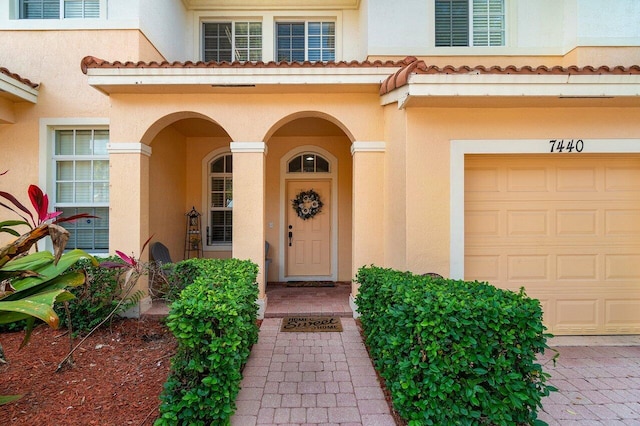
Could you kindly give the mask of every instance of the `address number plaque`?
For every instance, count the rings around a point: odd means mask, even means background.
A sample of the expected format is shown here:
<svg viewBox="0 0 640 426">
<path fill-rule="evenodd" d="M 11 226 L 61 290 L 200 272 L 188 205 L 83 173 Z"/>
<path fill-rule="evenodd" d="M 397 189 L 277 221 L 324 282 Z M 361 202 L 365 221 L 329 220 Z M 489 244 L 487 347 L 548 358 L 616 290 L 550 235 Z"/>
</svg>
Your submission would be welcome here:
<svg viewBox="0 0 640 426">
<path fill-rule="evenodd" d="M 573 152 L 580 153 L 583 151 L 585 143 L 581 138 L 576 140 L 572 139 L 568 140 L 562 139 L 553 139 L 549 140 L 550 150 L 551 153 L 571 153 Z"/>
</svg>

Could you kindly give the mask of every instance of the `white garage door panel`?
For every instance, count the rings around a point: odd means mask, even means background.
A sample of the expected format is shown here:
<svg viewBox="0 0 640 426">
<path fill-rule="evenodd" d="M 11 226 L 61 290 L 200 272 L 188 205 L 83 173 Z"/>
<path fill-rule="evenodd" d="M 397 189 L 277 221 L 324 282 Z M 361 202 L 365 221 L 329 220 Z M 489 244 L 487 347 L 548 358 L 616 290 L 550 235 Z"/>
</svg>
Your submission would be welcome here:
<svg viewBox="0 0 640 426">
<path fill-rule="evenodd" d="M 540 299 L 543 306 L 545 323 L 551 332 L 557 334 L 603 334 L 640 333 L 640 155 L 583 155 L 558 156 L 514 155 L 478 155 L 465 157 L 465 278 L 489 282 L 499 287 L 516 290 L 524 286 L 529 296 Z"/>
</svg>

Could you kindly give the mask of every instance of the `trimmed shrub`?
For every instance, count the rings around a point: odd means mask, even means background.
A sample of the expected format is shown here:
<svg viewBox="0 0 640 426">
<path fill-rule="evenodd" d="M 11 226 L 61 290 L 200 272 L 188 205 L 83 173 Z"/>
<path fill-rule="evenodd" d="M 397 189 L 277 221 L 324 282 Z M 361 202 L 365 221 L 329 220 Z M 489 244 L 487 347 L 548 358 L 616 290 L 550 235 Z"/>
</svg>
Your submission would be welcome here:
<svg viewBox="0 0 640 426">
<path fill-rule="evenodd" d="M 258 327 L 256 322 L 258 289 L 256 283 L 258 266 L 250 262 L 233 259 L 191 259 L 177 263 L 177 269 L 186 277 L 185 271 L 189 271 L 192 281 L 181 293 L 179 299 L 172 303 L 167 325 L 179 341 L 177 352 L 172 361 L 171 371 L 161 396 L 160 417 L 154 425 L 229 425 L 229 419 L 236 409 L 235 400 L 240 388 L 241 370 L 249 356 L 251 347 L 258 339 Z"/>
<path fill-rule="evenodd" d="M 436 278 L 374 267 L 361 268 L 356 279 L 361 285 L 356 301 L 367 343 L 376 368 L 385 380 L 397 412 L 412 425 L 486 424 L 490 425 L 545 424 L 537 419 L 537 410 L 541 405 L 541 399 L 556 389 L 545 383 L 549 377 L 535 359 L 548 348 L 539 301 L 526 296 L 522 289 L 519 293 L 498 289 L 486 283 L 460 281 Z"/>
</svg>

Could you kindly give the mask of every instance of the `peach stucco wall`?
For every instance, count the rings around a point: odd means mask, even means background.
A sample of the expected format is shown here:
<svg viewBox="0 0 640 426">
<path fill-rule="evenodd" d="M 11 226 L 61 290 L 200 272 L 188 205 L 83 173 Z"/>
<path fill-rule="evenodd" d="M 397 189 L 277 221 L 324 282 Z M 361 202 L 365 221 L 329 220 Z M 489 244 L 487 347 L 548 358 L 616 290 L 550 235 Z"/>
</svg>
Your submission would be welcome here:
<svg viewBox="0 0 640 426">
<path fill-rule="evenodd" d="M 385 161 L 385 171 L 384 192 L 385 196 L 383 207 L 385 214 L 385 227 L 381 236 L 384 240 L 384 264 L 393 268 L 403 268 L 406 256 L 406 215 L 405 208 L 408 203 L 405 188 L 408 177 L 406 167 L 407 158 L 405 153 L 406 145 L 406 112 L 398 109 L 396 105 L 385 108 L 385 139 L 386 144 Z"/>
<path fill-rule="evenodd" d="M 110 97 L 113 106 L 111 116 L 111 140 L 117 142 L 143 141 L 148 144 L 145 136 L 150 128 L 163 117 L 181 111 L 191 111 L 208 118 L 222 127 L 234 142 L 249 142 L 264 141 L 276 129 L 287 121 L 287 117 L 300 115 L 301 111 L 310 117 L 314 114 L 329 118 L 334 116 L 346 130 L 348 136 L 354 140 L 380 140 L 384 124 L 378 94 L 336 94 L 308 93 L 303 96 L 296 94 L 250 94 L 242 95 L 214 94 L 210 95 L 198 94 L 166 94 L 162 95 L 114 94 Z"/>
<path fill-rule="evenodd" d="M 183 258 L 186 223 L 184 215 L 186 211 L 187 169 L 187 163 L 186 156 L 188 145 L 185 137 L 173 128 L 169 127 L 161 131 L 151 144 L 152 152 L 150 159 L 149 181 L 150 191 L 149 216 L 150 220 L 149 229 L 154 241 L 160 241 L 168 247 L 173 261 L 177 261 Z"/>
</svg>

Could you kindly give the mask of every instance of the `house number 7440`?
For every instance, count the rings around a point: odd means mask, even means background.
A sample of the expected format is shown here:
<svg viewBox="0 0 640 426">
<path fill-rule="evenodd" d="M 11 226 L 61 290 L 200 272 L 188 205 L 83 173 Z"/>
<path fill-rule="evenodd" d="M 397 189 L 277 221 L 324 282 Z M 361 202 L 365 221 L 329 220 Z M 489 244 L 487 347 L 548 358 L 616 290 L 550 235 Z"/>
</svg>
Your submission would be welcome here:
<svg viewBox="0 0 640 426">
<path fill-rule="evenodd" d="M 559 140 L 555 139 L 548 142 L 551 146 L 550 151 L 552 153 L 575 152 L 579 153 L 583 151 L 584 147 L 584 141 L 581 139 L 575 140 L 573 139 L 565 141 L 563 138 Z"/>
</svg>

